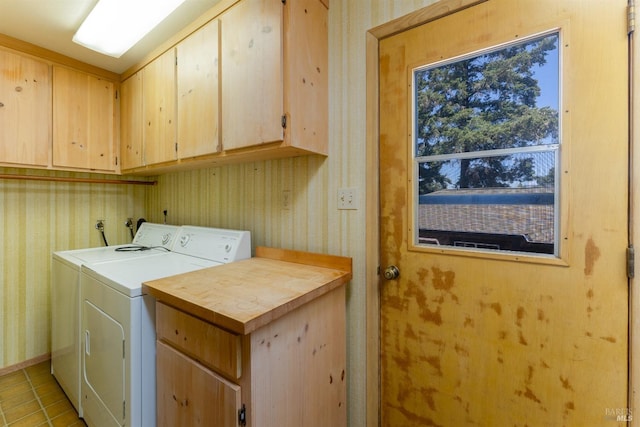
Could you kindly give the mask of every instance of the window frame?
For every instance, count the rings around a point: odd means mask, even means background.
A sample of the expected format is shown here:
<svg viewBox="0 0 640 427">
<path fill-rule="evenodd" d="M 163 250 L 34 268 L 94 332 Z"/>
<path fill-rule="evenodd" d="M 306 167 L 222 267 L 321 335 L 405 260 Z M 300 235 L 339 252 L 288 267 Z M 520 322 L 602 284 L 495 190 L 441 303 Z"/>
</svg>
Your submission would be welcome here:
<svg viewBox="0 0 640 427">
<path fill-rule="evenodd" d="M 429 63 L 411 64 L 407 67 L 409 110 L 409 123 L 408 141 L 410 148 L 408 152 L 411 169 L 408 174 L 408 200 L 411 205 L 409 211 L 407 249 L 411 251 L 466 256 L 493 259 L 519 261 L 568 266 L 566 246 L 561 243 L 567 239 L 567 209 L 565 196 L 568 186 L 568 171 L 565 162 L 567 156 L 562 154 L 569 142 L 563 121 L 564 99 L 563 81 L 566 75 L 566 61 L 563 47 L 566 30 L 560 27 L 555 27 L 521 37 L 517 36 L 508 41 Z M 442 154 L 430 156 L 416 156 L 416 125 L 417 119 L 416 98 L 414 89 L 416 72 L 429 68 L 434 68 L 492 52 L 557 33 L 558 42 L 558 143 L 492 150 Z M 463 247 L 450 245 L 425 244 L 419 242 L 419 164 L 426 161 L 433 162 L 457 159 L 474 159 L 484 157 L 500 156 L 523 153 L 549 152 L 553 150 L 555 171 L 554 184 L 554 249 L 553 254 Z"/>
</svg>

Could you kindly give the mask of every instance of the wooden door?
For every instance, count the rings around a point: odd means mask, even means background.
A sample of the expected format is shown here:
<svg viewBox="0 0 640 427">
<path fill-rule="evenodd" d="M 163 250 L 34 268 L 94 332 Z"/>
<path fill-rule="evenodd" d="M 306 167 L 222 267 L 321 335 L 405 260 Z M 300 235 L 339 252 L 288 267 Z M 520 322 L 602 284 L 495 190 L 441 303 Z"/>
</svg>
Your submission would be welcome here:
<svg viewBox="0 0 640 427">
<path fill-rule="evenodd" d="M 177 69 L 178 115 L 178 157 L 183 158 L 215 153 L 219 151 L 219 121 L 220 106 L 219 87 L 219 20 L 213 20 L 191 35 L 177 46 L 178 65 Z"/>
<path fill-rule="evenodd" d="M 0 50 L 0 162 L 24 165 L 47 166 L 49 162 L 51 134 L 51 86 L 50 69 L 48 64 L 7 51 Z"/>
<path fill-rule="evenodd" d="M 627 418 L 628 293 L 625 257 L 627 242 L 627 40 L 625 14 L 626 1 L 490 0 L 379 41 L 380 96 L 380 181 L 381 267 L 397 266 L 399 277 L 381 283 L 381 425 L 496 426 L 500 425 L 565 426 L 604 425 Z M 554 197 L 553 250 L 548 254 L 486 248 L 464 248 L 437 244 L 437 239 L 421 240 L 418 182 L 424 178 L 415 169 L 414 69 L 445 64 L 473 54 L 548 32 L 558 33 L 559 125 Z M 450 221 L 468 207 L 460 198 L 446 219 Z M 483 220 L 477 212 L 470 220 Z"/>
<path fill-rule="evenodd" d="M 239 385 L 231 383 L 207 368 L 161 341 L 157 341 L 156 351 L 157 369 L 157 418 L 159 426 L 203 426 L 237 427 L 238 423 L 238 412 L 241 407 L 241 394 Z"/>
<path fill-rule="evenodd" d="M 228 150 L 284 140 L 281 119 L 283 112 L 283 66 L 282 35 L 283 3 L 278 0 L 245 0 L 236 4 L 220 17 L 221 30 L 222 127 L 222 149 Z"/>
<path fill-rule="evenodd" d="M 176 137 L 176 60 L 175 49 L 170 49 L 143 68 L 143 128 L 144 162 L 149 165 L 176 160 L 177 156 Z"/>
<path fill-rule="evenodd" d="M 105 171 L 116 171 L 115 150 L 115 83 L 75 70 L 53 65 L 53 166 Z"/>
<path fill-rule="evenodd" d="M 143 166 L 143 149 L 142 132 L 143 128 L 142 115 L 142 72 L 137 72 L 126 80 L 121 83 L 121 167 L 123 170 Z"/>
</svg>

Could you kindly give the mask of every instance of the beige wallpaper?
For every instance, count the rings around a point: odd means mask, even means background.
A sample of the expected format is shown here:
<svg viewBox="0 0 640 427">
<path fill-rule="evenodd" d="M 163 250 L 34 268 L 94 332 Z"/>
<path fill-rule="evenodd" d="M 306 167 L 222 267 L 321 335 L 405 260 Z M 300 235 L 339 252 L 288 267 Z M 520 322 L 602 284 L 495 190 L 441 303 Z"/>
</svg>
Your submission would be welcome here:
<svg viewBox="0 0 640 427">
<path fill-rule="evenodd" d="M 105 233 L 109 244 L 124 243 L 130 234 L 124 223 L 128 217 L 137 218 L 144 214 L 145 186 L 133 185 L 72 183 L 0 179 L 0 238 L 3 248 L 0 257 L 0 368 L 12 366 L 48 353 L 50 349 L 50 273 L 51 255 L 53 251 L 103 245 L 100 235 L 95 228 L 96 219 L 105 219 Z M 0 174 L 32 175 L 83 178 L 95 178 L 100 176 L 86 174 L 25 170 L 0 168 Z"/>
<path fill-rule="evenodd" d="M 362 426 L 366 424 L 365 407 L 365 305 L 366 289 L 364 281 L 365 231 L 365 92 L 365 34 L 368 29 L 432 3 L 434 0 L 331 0 L 329 14 L 330 94 L 330 154 L 327 158 L 316 156 L 255 163 L 168 174 L 158 177 L 158 185 L 153 187 L 97 184 L 72 184 L 0 180 L 0 236 L 3 246 L 0 263 L 0 369 L 49 353 L 49 285 L 50 255 L 52 251 L 101 245 L 100 237 L 94 228 L 95 220 L 102 216 L 106 221 L 107 236 L 112 244 L 126 242 L 128 230 L 122 225 L 128 216 L 144 216 L 151 221 L 163 221 L 163 210 L 167 210 L 167 223 L 250 229 L 254 244 L 322 252 L 354 257 L 354 278 L 348 289 L 348 356 L 349 426 Z M 342 187 L 355 187 L 359 194 L 358 210 L 337 210 L 337 190 Z M 19 171 L 0 169 L 0 173 Z"/>
</svg>

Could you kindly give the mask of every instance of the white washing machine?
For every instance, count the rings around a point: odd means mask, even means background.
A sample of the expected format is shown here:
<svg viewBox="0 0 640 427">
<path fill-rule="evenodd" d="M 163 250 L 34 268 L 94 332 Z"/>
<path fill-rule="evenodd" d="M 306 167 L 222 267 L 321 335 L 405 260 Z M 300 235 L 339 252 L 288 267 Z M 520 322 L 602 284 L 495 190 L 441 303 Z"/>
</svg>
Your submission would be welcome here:
<svg viewBox="0 0 640 427">
<path fill-rule="evenodd" d="M 144 257 L 165 253 L 171 249 L 180 227 L 161 224 L 143 223 L 138 230 L 132 243 L 123 245 L 53 252 L 52 259 L 52 273 L 51 306 L 52 315 L 51 344 L 52 348 L 51 371 L 77 411 L 82 417 L 82 410 L 80 396 L 81 373 L 80 328 L 80 270 L 82 265 Z"/>
<path fill-rule="evenodd" d="M 81 266 L 82 328 L 82 374 L 81 389 L 83 417 L 89 426 L 96 427 L 118 426 L 141 427 L 152 427 L 156 425 L 155 335 L 155 302 L 153 298 L 142 293 L 143 282 L 245 259 L 251 256 L 250 232 L 183 226 L 179 232 L 172 251 L 158 256 Z"/>
</svg>

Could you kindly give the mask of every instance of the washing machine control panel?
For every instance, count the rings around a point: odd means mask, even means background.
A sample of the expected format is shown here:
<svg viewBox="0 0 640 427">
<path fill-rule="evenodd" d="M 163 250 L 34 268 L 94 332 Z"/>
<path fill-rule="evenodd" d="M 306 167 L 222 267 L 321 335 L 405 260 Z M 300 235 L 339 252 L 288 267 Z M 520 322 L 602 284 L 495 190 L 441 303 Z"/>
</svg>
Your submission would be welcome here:
<svg viewBox="0 0 640 427">
<path fill-rule="evenodd" d="M 139 228 L 134 238 L 133 243 L 137 245 L 152 247 L 157 247 L 162 246 L 170 250 L 173 245 L 175 239 L 181 227 L 170 225 L 152 223 L 144 222 Z"/>
</svg>

